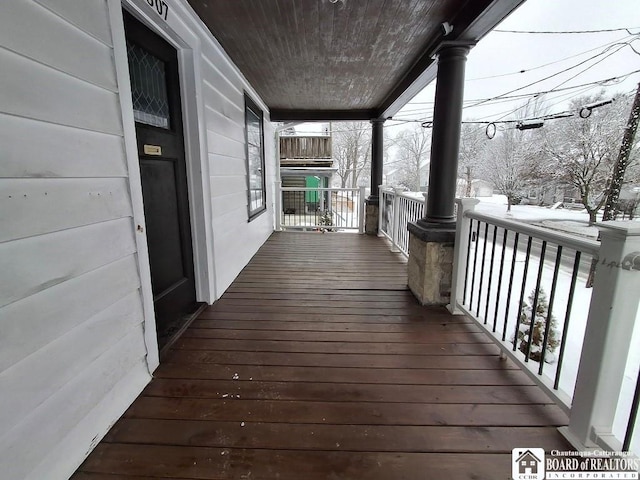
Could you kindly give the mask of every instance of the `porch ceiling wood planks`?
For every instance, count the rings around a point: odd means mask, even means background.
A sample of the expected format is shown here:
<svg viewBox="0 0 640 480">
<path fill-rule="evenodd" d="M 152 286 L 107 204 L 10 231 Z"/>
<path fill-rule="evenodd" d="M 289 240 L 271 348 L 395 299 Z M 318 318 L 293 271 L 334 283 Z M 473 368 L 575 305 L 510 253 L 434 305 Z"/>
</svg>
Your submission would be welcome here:
<svg viewBox="0 0 640 480">
<path fill-rule="evenodd" d="M 400 256 L 390 253 L 382 239 L 352 234 L 276 233 L 268 240 L 221 299 L 202 313 L 176 343 L 155 374 L 155 378 L 74 475 L 75 480 L 127 477 L 197 479 L 279 478 L 283 480 L 427 478 L 492 479 L 509 477 L 512 447 L 529 446 L 563 450 L 569 448 L 555 427 L 567 423 L 567 418 L 513 363 L 500 361 L 495 347 L 467 317 L 450 316 L 444 309 L 420 307 L 406 288 L 406 266 Z"/>
<path fill-rule="evenodd" d="M 263 0 L 259 1 L 239 0 L 231 1 L 187 0 L 271 110 L 271 120 L 363 120 L 392 115 L 403 105 L 392 105 L 409 90 L 412 97 L 435 77 L 434 53 L 443 41 L 457 41 L 476 42 L 525 0 L 408 0 L 393 2 L 386 0 Z M 442 26 L 443 21 L 454 25 L 453 31 L 445 36 Z"/>
</svg>

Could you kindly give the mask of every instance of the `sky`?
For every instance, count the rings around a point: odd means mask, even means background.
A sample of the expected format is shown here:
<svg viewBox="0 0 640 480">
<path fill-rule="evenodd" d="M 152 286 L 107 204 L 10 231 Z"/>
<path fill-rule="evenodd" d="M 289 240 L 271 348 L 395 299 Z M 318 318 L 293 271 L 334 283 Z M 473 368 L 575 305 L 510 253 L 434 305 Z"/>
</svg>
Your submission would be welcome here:
<svg viewBox="0 0 640 480">
<path fill-rule="evenodd" d="M 496 30 L 543 31 L 575 31 L 629 28 L 635 37 L 624 31 L 577 34 L 529 34 L 492 31 L 469 52 L 466 69 L 464 120 L 483 120 L 514 119 L 518 113 L 516 109 L 526 104 L 535 93 L 553 89 L 573 87 L 615 77 L 623 77 L 603 84 L 570 89 L 547 94 L 543 101 L 548 113 L 560 112 L 568 108 L 568 101 L 576 96 L 596 94 L 604 88 L 606 96 L 611 97 L 620 92 L 629 93 L 634 91 L 640 79 L 640 72 L 625 76 L 630 72 L 640 69 L 640 56 L 623 42 L 629 42 L 640 54 L 640 2 L 633 0 L 528 0 L 498 26 Z M 435 87 L 435 80 L 394 116 L 394 119 L 431 119 Z M 485 102 L 474 107 L 479 101 L 505 95 L 532 95 L 515 99 L 502 99 Z"/>
<path fill-rule="evenodd" d="M 533 94 L 562 87 L 567 90 L 547 94 L 543 99 L 547 114 L 566 111 L 570 99 L 583 95 L 592 95 L 604 89 L 606 96 L 612 97 L 616 94 L 634 92 L 640 78 L 640 72 L 626 75 L 640 68 L 640 56 L 622 42 L 629 42 L 640 54 L 640 0 L 528 0 L 498 26 L 496 30 L 556 31 L 597 30 L 629 28 L 635 37 L 624 31 L 577 34 L 522 34 L 493 31 L 480 41 L 469 53 L 466 69 L 464 120 L 490 121 L 516 119 L 521 111 L 517 110 L 533 98 Z M 384 125 L 393 134 L 406 128 L 410 123 L 395 120 L 412 120 L 414 124 L 431 118 L 435 88 L 435 80 Z M 474 103 L 506 94 L 511 95 L 527 95 L 514 99 L 501 99 L 488 101 L 474 107 Z M 313 132 L 319 129 L 318 123 L 302 125 L 296 129 L 301 132 Z M 603 84 L 589 85 L 582 88 L 568 88 L 612 78 L 623 77 Z"/>
</svg>

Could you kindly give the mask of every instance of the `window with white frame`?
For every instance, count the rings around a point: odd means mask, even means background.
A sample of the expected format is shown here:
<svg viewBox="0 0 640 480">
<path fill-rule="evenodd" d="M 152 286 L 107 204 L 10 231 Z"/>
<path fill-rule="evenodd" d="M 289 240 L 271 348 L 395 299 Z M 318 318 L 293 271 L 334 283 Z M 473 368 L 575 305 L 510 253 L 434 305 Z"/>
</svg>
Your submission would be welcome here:
<svg viewBox="0 0 640 480">
<path fill-rule="evenodd" d="M 263 120 L 263 112 L 245 93 L 245 124 L 246 146 L 247 170 L 248 198 L 248 213 L 250 221 L 266 209 L 265 176 L 264 143 Z"/>
</svg>

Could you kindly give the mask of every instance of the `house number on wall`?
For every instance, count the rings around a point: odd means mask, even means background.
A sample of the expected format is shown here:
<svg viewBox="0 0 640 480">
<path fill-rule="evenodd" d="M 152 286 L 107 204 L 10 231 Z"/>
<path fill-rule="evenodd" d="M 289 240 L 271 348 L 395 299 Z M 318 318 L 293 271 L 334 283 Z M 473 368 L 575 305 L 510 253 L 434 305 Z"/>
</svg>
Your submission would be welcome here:
<svg viewBox="0 0 640 480">
<path fill-rule="evenodd" d="M 169 8 L 167 4 L 164 0 L 147 0 L 147 2 L 150 6 L 155 8 L 156 12 L 165 20 L 167 20 L 168 12 Z"/>
</svg>

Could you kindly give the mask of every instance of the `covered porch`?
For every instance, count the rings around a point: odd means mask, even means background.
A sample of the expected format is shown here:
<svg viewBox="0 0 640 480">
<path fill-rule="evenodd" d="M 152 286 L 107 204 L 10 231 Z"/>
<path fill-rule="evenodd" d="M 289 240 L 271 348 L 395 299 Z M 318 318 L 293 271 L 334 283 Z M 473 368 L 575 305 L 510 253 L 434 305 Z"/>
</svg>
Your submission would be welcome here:
<svg viewBox="0 0 640 480">
<path fill-rule="evenodd" d="M 274 233 L 240 274 L 220 300 L 204 311 L 172 346 L 148 386 L 78 470 L 73 479 L 143 478 L 220 479 L 278 478 L 283 479 L 345 479 L 504 478 L 511 469 L 511 448 L 532 445 L 550 450 L 571 449 L 556 428 L 567 423 L 569 418 L 512 361 L 500 359 L 498 348 L 468 316 L 451 316 L 444 307 L 422 307 L 406 288 L 406 262 L 400 254 L 391 253 L 384 239 L 364 235 L 320 233 Z"/>
</svg>

